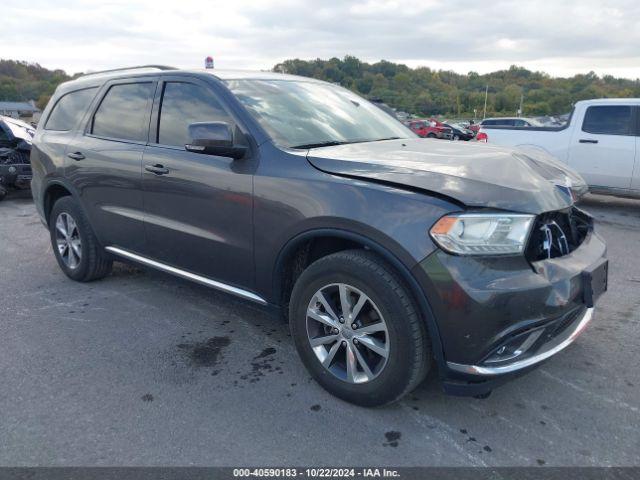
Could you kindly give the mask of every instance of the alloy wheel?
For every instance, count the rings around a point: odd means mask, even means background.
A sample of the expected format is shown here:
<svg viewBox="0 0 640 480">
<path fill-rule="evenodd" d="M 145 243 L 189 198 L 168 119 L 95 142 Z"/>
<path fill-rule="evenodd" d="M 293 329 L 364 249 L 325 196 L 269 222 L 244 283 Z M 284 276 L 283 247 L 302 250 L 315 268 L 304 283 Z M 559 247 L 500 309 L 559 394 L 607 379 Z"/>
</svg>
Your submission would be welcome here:
<svg viewBox="0 0 640 480">
<path fill-rule="evenodd" d="M 318 360 L 328 371 L 338 378 L 349 383 L 359 384 L 371 381 L 383 371 L 389 356 L 389 336 L 386 322 L 374 302 L 361 290 L 344 283 L 325 285 L 313 295 L 307 309 L 306 321 L 308 340 Z"/>
<path fill-rule="evenodd" d="M 55 223 L 56 233 L 56 244 L 61 258 L 67 267 L 71 269 L 75 269 L 79 266 L 82 256 L 82 245 L 78 227 L 74 219 L 67 212 L 63 212 L 58 215 Z"/>
</svg>

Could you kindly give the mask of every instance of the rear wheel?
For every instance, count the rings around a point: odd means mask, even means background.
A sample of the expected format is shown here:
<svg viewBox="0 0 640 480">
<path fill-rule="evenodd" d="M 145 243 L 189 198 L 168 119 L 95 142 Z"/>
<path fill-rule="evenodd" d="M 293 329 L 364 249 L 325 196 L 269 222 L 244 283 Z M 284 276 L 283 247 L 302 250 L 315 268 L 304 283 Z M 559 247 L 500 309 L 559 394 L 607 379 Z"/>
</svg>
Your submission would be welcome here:
<svg viewBox="0 0 640 480">
<path fill-rule="evenodd" d="M 427 138 L 435 138 L 437 137 L 436 134 L 432 133 L 429 133 L 427 136 Z"/>
<path fill-rule="evenodd" d="M 49 220 L 49 227 L 53 251 L 60 267 L 68 277 L 74 280 L 85 282 L 102 278 L 110 273 L 112 266 L 112 262 L 100 246 L 84 214 L 75 200 L 70 195 L 59 199 L 53 206 Z"/>
<path fill-rule="evenodd" d="M 428 370 L 429 344 L 426 331 L 408 292 L 392 269 L 373 253 L 361 250 L 349 250 L 330 255 L 315 262 L 304 271 L 295 284 L 291 299 L 289 316 L 292 335 L 303 362 L 317 382 L 331 393 L 347 401 L 364 406 L 377 406 L 395 401 L 414 388 L 423 380 Z"/>
</svg>

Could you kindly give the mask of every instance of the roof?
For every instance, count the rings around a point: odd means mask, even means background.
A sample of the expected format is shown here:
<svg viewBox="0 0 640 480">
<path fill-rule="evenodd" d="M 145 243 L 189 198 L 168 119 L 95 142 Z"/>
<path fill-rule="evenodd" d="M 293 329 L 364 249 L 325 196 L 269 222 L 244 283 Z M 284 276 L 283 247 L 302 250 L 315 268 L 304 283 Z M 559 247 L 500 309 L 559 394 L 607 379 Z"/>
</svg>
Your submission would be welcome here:
<svg viewBox="0 0 640 480">
<path fill-rule="evenodd" d="M 607 105 L 614 104 L 627 104 L 625 105 L 634 104 L 640 104 L 640 98 L 601 98 L 599 99 L 582 100 L 577 102 L 576 101 L 576 105 L 581 104 L 589 105 L 594 104 L 602 104 Z"/>
<path fill-rule="evenodd" d="M 232 70 L 231 70 L 199 69 L 201 70 L 193 70 L 194 73 L 208 73 L 213 75 L 221 80 L 273 80 L 306 81 L 321 82 L 323 81 L 307 77 L 280 73 L 267 71 Z"/>
<path fill-rule="evenodd" d="M 27 102 L 20 102 L 0 101 L 0 111 L 24 111 L 35 112 L 39 111 L 39 109 Z"/>
<path fill-rule="evenodd" d="M 302 81 L 323 83 L 321 80 L 305 77 L 266 71 L 230 70 L 206 69 L 173 69 L 169 67 L 155 66 L 142 66 L 140 67 L 134 67 L 90 73 L 81 76 L 76 79 L 63 83 L 63 90 L 67 90 L 67 86 L 74 85 L 85 85 L 88 87 L 99 85 L 108 79 L 130 77 L 147 76 L 151 74 L 156 75 L 173 75 L 181 73 L 186 73 L 198 75 L 210 75 L 224 81 L 227 80 L 243 80 L 247 79 L 258 80 L 275 80 Z"/>
<path fill-rule="evenodd" d="M 532 120 L 532 117 L 488 117 L 484 119 L 482 120 Z"/>
</svg>

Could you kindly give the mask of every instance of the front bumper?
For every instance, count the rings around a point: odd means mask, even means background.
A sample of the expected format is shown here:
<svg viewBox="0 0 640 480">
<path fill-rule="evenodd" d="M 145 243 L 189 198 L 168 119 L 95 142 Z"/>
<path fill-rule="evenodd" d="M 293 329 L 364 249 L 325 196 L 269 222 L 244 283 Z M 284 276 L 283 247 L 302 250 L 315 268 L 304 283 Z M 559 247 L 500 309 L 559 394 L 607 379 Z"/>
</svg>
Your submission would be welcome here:
<svg viewBox="0 0 640 480">
<path fill-rule="evenodd" d="M 580 246 L 568 255 L 531 263 L 523 257 L 497 257 L 489 258 L 454 256 L 438 250 L 425 259 L 414 272 L 422 285 L 433 312 L 438 329 L 444 358 L 438 363 L 446 392 L 459 395 L 479 395 L 514 377 L 525 373 L 570 345 L 593 319 L 593 302 L 606 286 L 592 296 L 592 282 L 590 276 L 594 270 L 603 266 L 606 280 L 606 246 L 597 234 L 591 231 Z"/>
<path fill-rule="evenodd" d="M 578 315 L 575 320 L 560 334 L 556 336 L 551 340 L 541 343 L 540 348 L 529 356 L 516 360 L 502 364 L 497 363 L 493 366 L 489 365 L 468 365 L 451 362 L 447 362 L 448 369 L 467 374 L 485 376 L 494 376 L 517 372 L 540 363 L 563 350 L 571 344 L 584 330 L 593 318 L 594 308 L 587 308 Z M 534 336 L 538 331 L 529 333 Z M 548 330 L 547 327 L 542 330 Z"/>
<path fill-rule="evenodd" d="M 32 178 L 32 172 L 30 164 L 0 164 L 0 185 L 7 186 L 15 186 L 24 187 L 28 186 Z"/>
</svg>

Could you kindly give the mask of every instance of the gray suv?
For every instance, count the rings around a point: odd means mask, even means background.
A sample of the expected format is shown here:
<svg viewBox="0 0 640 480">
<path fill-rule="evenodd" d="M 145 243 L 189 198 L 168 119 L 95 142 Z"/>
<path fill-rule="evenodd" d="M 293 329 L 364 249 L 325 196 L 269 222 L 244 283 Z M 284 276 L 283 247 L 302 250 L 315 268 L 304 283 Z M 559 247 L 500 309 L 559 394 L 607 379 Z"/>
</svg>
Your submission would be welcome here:
<svg viewBox="0 0 640 480">
<path fill-rule="evenodd" d="M 284 312 L 301 359 L 314 378 L 332 394 L 359 405 L 372 406 L 393 402 L 417 386 L 431 370 L 436 370 L 447 393 L 485 397 L 499 383 L 527 371 L 569 345 L 591 320 L 595 301 L 607 286 L 606 246 L 594 231 L 592 218 L 573 204 L 585 187 L 580 177 L 549 158 L 482 144 L 443 143 L 420 138 L 368 101 L 338 86 L 306 78 L 264 72 L 184 71 L 163 67 L 145 67 L 89 74 L 59 86 L 44 112 L 32 147 L 33 193 L 38 212 L 49 230 L 54 252 L 61 269 L 73 280 L 86 282 L 107 276 L 115 259 L 136 262 Z"/>
</svg>

